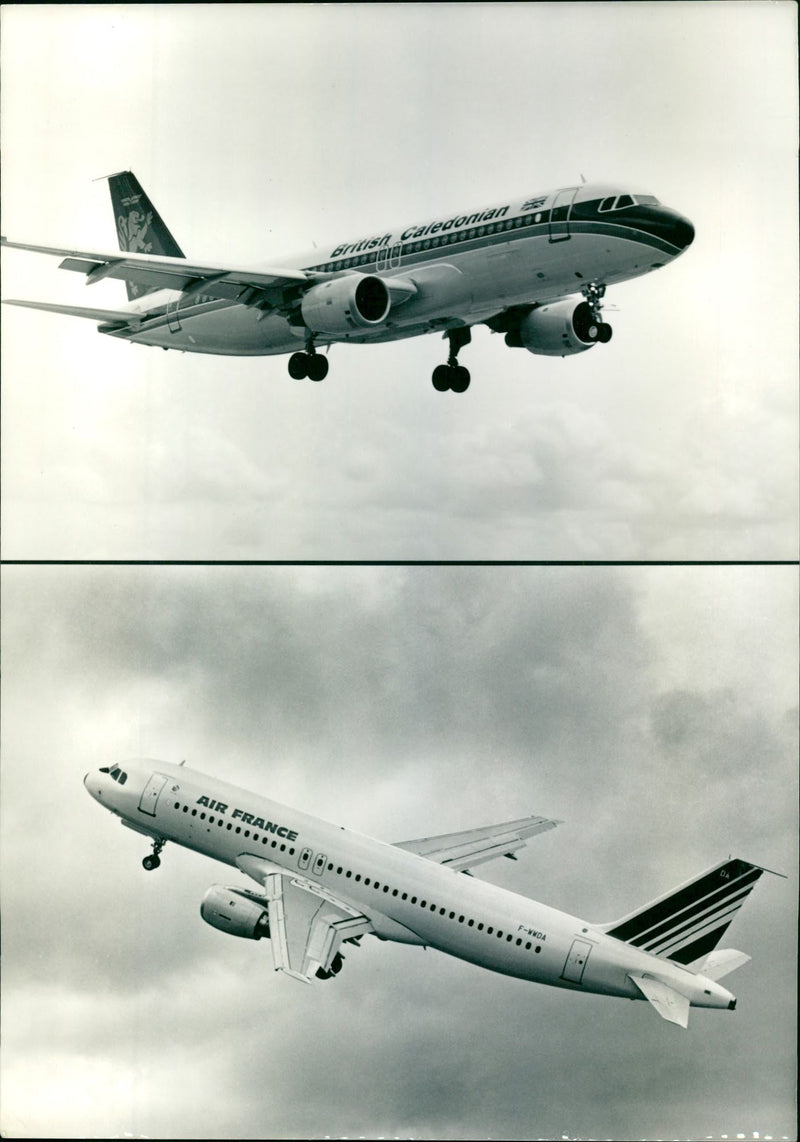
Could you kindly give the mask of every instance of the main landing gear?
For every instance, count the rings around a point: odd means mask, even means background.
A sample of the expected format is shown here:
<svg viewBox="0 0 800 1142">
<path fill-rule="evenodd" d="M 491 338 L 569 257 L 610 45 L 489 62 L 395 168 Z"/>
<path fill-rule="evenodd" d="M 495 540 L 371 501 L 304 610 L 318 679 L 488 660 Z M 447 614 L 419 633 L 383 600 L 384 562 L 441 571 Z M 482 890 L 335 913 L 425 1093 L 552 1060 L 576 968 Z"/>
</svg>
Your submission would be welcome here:
<svg viewBox="0 0 800 1142">
<path fill-rule="evenodd" d="M 606 288 L 605 284 L 590 281 L 581 291 L 591 310 L 592 317 L 597 326 L 597 342 L 606 343 L 610 341 L 612 336 L 612 326 L 602 320 L 602 301 Z"/>
<path fill-rule="evenodd" d="M 293 379 L 303 379 L 307 377 L 314 382 L 320 382 L 327 376 L 329 369 L 328 359 L 315 351 L 313 335 L 308 335 L 306 341 L 306 352 L 297 352 L 291 355 L 288 362 L 288 372 Z"/>
<path fill-rule="evenodd" d="M 445 335 L 449 341 L 450 350 L 447 364 L 437 366 L 434 370 L 432 376 L 432 382 L 435 389 L 440 392 L 451 391 L 458 393 L 464 393 L 470 385 L 470 374 L 467 368 L 458 364 L 457 357 L 460 349 L 471 341 L 471 331 L 469 327 L 460 327 L 449 331 Z"/>
<path fill-rule="evenodd" d="M 150 871 L 160 867 L 160 854 L 165 844 L 165 839 L 159 839 L 154 840 L 152 847 L 154 849 L 152 854 L 145 857 L 142 862 L 144 869 Z"/>
</svg>

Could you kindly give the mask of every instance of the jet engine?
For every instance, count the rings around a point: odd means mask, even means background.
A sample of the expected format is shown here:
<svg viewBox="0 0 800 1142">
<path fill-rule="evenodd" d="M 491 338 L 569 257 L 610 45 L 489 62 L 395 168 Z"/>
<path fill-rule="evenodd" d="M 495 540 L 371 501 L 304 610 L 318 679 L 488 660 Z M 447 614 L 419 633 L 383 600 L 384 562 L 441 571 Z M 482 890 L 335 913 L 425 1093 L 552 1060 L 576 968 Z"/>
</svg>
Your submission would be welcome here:
<svg viewBox="0 0 800 1142">
<path fill-rule="evenodd" d="M 231 935 L 256 940 L 270 937 L 267 901 L 253 893 L 245 892 L 241 890 L 214 885 L 205 894 L 200 908 L 202 919 L 212 926 Z"/>
<path fill-rule="evenodd" d="M 378 325 L 385 321 L 391 308 L 392 298 L 386 281 L 378 276 L 355 273 L 327 281 L 313 287 L 302 297 L 301 312 L 307 327 L 316 333 L 341 335 Z"/>
<path fill-rule="evenodd" d="M 521 319 L 518 328 L 506 334 L 506 344 L 513 347 L 525 347 L 530 353 L 557 356 L 565 356 L 585 351 L 598 342 L 608 342 L 611 337 L 611 326 L 595 319 L 590 306 L 585 300 L 577 303 L 572 299 L 564 299 L 557 302 L 533 308 Z"/>
</svg>

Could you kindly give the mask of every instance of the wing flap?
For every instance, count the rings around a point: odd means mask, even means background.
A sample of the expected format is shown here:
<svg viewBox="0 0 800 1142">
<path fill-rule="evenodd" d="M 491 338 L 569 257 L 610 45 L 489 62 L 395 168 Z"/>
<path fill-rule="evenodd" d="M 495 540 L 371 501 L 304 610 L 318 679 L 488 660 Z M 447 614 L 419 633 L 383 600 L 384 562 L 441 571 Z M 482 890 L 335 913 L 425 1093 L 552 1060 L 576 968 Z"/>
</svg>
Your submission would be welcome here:
<svg viewBox="0 0 800 1142">
<path fill-rule="evenodd" d="M 512 856 L 518 850 L 524 847 L 530 837 L 556 827 L 560 821 L 539 816 L 532 816 L 513 821 L 466 831 L 406 841 L 397 843 L 396 847 L 412 852 L 459 871 L 464 871 L 474 866 L 502 856 Z"/>
<path fill-rule="evenodd" d="M 270 932 L 275 968 L 302 982 L 309 983 L 316 977 L 324 978 L 338 970 L 335 961 L 343 942 L 363 935 L 374 930 L 369 918 L 319 885 L 300 876 L 295 876 L 270 861 L 243 853 L 236 861 L 240 869 L 264 886 L 268 903 Z"/>
</svg>

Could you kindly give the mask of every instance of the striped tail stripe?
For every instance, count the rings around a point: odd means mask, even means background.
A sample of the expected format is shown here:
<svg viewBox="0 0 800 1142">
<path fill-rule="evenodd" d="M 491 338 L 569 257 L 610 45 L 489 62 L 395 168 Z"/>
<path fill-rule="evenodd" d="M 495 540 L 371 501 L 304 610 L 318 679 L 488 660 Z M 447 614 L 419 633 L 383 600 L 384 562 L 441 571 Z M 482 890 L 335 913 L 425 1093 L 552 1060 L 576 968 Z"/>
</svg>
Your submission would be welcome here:
<svg viewBox="0 0 800 1142">
<path fill-rule="evenodd" d="M 655 955 L 670 958 L 682 963 L 688 963 L 714 948 L 764 870 L 741 860 L 728 860 L 607 929 L 608 934 L 637 946 Z"/>
</svg>

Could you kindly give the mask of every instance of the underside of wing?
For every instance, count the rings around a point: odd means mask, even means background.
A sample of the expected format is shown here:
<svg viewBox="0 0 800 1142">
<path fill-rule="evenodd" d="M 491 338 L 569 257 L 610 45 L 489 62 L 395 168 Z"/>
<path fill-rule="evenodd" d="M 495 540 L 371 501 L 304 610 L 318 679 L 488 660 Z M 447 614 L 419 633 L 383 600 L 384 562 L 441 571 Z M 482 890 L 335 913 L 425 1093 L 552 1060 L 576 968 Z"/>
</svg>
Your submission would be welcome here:
<svg viewBox="0 0 800 1142">
<path fill-rule="evenodd" d="M 63 257 L 60 268 L 85 273 L 88 285 L 108 277 L 156 289 L 170 289 L 217 298 L 238 300 L 250 290 L 258 292 L 283 289 L 323 279 L 327 276 L 289 268 L 240 267 L 198 262 L 182 258 L 121 251 L 111 253 L 42 246 L 9 241 L 3 237 L 2 244 L 7 247 Z"/>
<path fill-rule="evenodd" d="M 242 871 L 265 886 L 268 905 L 269 927 L 275 968 L 303 982 L 310 982 L 315 978 L 326 979 L 338 973 L 342 965 L 341 944 L 346 941 L 355 941 L 373 929 L 371 920 L 315 883 L 300 876 L 295 876 L 276 865 L 257 857 L 243 856 L 237 862 Z"/>
<path fill-rule="evenodd" d="M 411 840 L 397 843 L 396 847 L 412 852 L 459 871 L 466 871 L 474 866 L 502 856 L 515 859 L 514 853 L 525 845 L 530 837 L 555 827 L 560 821 L 539 816 L 531 816 L 517 820 L 461 832 Z"/>
</svg>

